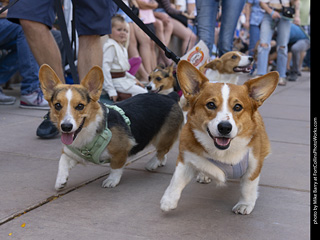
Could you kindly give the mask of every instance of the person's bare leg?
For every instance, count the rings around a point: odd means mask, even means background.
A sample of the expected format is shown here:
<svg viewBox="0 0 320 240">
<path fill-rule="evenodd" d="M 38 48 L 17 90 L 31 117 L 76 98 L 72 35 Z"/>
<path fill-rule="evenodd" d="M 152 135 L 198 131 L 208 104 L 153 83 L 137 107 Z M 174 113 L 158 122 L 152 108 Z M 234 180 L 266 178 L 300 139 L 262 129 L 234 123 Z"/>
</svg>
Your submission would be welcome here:
<svg viewBox="0 0 320 240">
<path fill-rule="evenodd" d="M 175 19 L 172 19 L 173 27 L 173 34 L 175 35 L 182 40 L 182 44 L 181 49 L 182 54 L 185 54 L 186 50 L 190 50 L 195 44 L 197 40 L 197 36 L 188 28 L 183 25 L 182 23 Z"/>
<path fill-rule="evenodd" d="M 102 48 L 101 37 L 98 35 L 81 35 L 83 36 L 79 36 L 79 42 L 78 63 L 78 72 L 80 81 L 84 78 L 91 68 L 96 65 L 102 67 L 102 59 L 103 53 Z"/>
<path fill-rule="evenodd" d="M 33 21 L 20 19 L 20 23 L 22 27 L 28 43 L 33 54 L 40 67 L 43 64 L 47 64 L 54 69 L 61 81 L 63 82 L 65 81 L 62 66 L 61 59 L 61 55 L 59 49 L 55 40 L 52 34 L 47 26 L 41 23 Z"/>
</svg>

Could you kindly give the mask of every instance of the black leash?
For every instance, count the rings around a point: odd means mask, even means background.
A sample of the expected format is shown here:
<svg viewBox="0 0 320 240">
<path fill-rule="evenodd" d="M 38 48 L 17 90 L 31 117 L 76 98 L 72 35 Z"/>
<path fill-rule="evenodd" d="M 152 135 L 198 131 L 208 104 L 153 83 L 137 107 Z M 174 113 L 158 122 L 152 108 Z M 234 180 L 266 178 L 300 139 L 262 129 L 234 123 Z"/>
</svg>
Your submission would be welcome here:
<svg viewBox="0 0 320 240">
<path fill-rule="evenodd" d="M 113 0 L 133 21 L 152 39 L 159 47 L 165 51 L 165 55 L 170 59 L 171 59 L 177 64 L 180 60 L 181 59 L 177 56 L 161 42 L 151 30 L 142 22 L 138 16 L 134 14 L 128 6 L 121 0 Z"/>
<path fill-rule="evenodd" d="M 75 51 L 73 55 L 72 48 L 73 40 L 70 44 L 70 41 L 66 25 L 64 14 L 62 9 L 62 5 L 60 0 L 55 0 L 55 6 L 58 18 L 58 22 L 60 29 L 63 42 L 66 52 L 67 59 L 69 64 L 72 77 L 75 84 L 79 84 L 79 80 L 76 67 L 75 66 L 74 61 Z M 73 19 L 72 27 L 73 31 L 75 29 L 74 24 L 74 17 Z M 74 41 L 75 39 L 74 34 L 75 34 L 72 30 L 72 37 Z M 73 11 L 75 7 L 73 4 Z"/>
</svg>

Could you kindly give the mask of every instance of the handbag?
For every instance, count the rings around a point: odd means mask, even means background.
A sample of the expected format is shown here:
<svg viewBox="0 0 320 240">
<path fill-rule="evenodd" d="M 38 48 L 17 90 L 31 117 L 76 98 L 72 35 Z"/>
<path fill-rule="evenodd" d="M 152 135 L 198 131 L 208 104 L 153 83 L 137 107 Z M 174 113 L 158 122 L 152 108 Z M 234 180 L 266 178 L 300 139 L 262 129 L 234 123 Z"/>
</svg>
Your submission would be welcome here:
<svg viewBox="0 0 320 240">
<path fill-rule="evenodd" d="M 282 6 L 282 15 L 285 17 L 289 18 L 293 18 L 293 16 L 295 13 L 295 9 L 291 6 L 291 2 L 290 1 L 290 5 L 289 7 L 285 7 L 282 5 L 282 1 L 280 0 L 280 2 Z"/>
</svg>

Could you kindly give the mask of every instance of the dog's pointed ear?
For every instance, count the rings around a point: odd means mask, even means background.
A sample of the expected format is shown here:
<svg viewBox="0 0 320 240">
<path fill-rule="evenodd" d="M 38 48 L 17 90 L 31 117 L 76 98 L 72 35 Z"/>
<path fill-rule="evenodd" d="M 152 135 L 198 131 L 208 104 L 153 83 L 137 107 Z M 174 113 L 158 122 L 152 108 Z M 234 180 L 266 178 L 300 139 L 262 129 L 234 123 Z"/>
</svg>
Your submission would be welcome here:
<svg viewBox="0 0 320 240">
<path fill-rule="evenodd" d="M 222 64 L 222 60 L 218 58 L 215 58 L 214 60 L 208 63 L 203 67 L 205 68 L 209 68 L 213 70 L 219 70 L 221 68 Z"/>
<path fill-rule="evenodd" d="M 208 82 L 208 79 L 196 68 L 189 62 L 185 60 L 181 60 L 178 64 L 177 69 L 177 77 L 181 88 L 184 94 L 184 95 L 187 99 L 194 96 L 198 95 L 204 83 Z"/>
<path fill-rule="evenodd" d="M 98 101 L 100 97 L 102 89 L 104 78 L 103 72 L 100 66 L 94 66 L 87 74 L 83 80 L 81 81 L 81 85 L 88 89 L 89 93 L 90 96 L 93 101 Z"/>
<path fill-rule="evenodd" d="M 54 91 L 54 89 L 57 85 L 62 84 L 62 83 L 55 72 L 49 65 L 45 64 L 44 64 L 40 67 L 39 72 L 39 79 L 41 84 L 41 88 L 45 98 L 48 102 L 50 100 Z"/>
<path fill-rule="evenodd" d="M 249 96 L 253 99 L 254 99 L 257 105 L 257 107 L 260 107 L 267 98 L 273 93 L 277 86 L 279 78 L 279 73 L 274 71 L 262 76 L 257 78 L 251 79 L 244 83 L 245 86 L 247 86 L 249 92 Z"/>
</svg>

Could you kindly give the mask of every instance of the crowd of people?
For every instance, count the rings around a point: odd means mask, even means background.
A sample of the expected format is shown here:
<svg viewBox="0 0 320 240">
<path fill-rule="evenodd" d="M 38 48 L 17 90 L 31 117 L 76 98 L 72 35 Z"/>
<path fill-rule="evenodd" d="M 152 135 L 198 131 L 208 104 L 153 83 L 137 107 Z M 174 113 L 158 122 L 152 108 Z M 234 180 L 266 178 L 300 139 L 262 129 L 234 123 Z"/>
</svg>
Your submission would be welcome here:
<svg viewBox="0 0 320 240">
<path fill-rule="evenodd" d="M 231 50 L 238 50 L 254 57 L 255 61 L 255 68 L 251 75 L 256 76 L 266 74 L 270 67 L 279 72 L 280 78 L 279 85 L 286 85 L 286 81 L 296 81 L 300 74 L 302 66 L 310 67 L 310 0 L 199 0 L 122 0 L 167 47 L 174 36 L 179 39 L 179 51 L 182 55 L 194 46 L 199 40 L 203 40 L 213 58 L 218 57 Z M 168 59 L 163 51 L 111 0 L 95 1 L 75 0 L 75 23 L 79 41 L 79 47 L 77 57 L 79 79 L 83 78 L 93 65 L 98 65 L 103 68 L 105 81 L 103 87 L 103 93 L 109 100 L 118 101 L 130 96 L 147 92 L 145 85 L 148 81 L 148 76 L 158 64 L 167 65 L 172 64 L 172 60 Z M 61 80 L 65 82 L 65 53 L 60 33 L 52 27 L 56 18 L 54 7 L 54 0 L 19 0 L 14 6 L 0 15 L 0 86 L 7 83 L 15 72 L 19 71 L 22 78 L 20 106 L 26 108 L 49 109 L 48 102 L 44 99 L 39 86 L 38 72 L 39 66 L 45 63 L 50 65 L 55 71 Z M 37 135 L 44 138 L 51 137 L 57 134 L 55 127 L 49 122 L 49 114 L 37 130 Z M 5 95 L 0 87 L 0 104 L 12 104 L 16 101 L 15 97 Z M 1 6 L 7 5 L 10 0 L 0 0 Z M 294 14 L 288 15 L 283 10 L 291 10 L 295 10 Z M 63 0 L 69 4 L 72 0 Z"/>
</svg>

